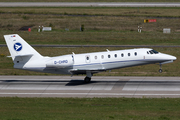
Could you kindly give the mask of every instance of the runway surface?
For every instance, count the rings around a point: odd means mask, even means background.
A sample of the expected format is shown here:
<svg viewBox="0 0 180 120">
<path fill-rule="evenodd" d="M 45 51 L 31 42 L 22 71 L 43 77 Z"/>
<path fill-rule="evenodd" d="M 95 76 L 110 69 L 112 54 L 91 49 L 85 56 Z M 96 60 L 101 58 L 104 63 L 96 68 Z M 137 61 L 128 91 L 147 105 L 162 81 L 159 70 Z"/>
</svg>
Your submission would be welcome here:
<svg viewBox="0 0 180 120">
<path fill-rule="evenodd" d="M 90 83 L 83 83 L 84 76 L 75 76 L 71 77 L 67 76 L 0 76 L 0 97 L 16 97 L 14 96 L 21 97 L 86 97 L 129 97 L 140 98 L 144 97 L 157 98 L 167 97 L 172 98 L 180 98 L 180 77 L 124 77 L 118 76 L 114 77 L 106 76 L 93 76 Z"/>
<path fill-rule="evenodd" d="M 0 2 L 0 7 L 180 7 L 180 2 L 158 2 L 160 3 L 156 2 Z"/>
</svg>

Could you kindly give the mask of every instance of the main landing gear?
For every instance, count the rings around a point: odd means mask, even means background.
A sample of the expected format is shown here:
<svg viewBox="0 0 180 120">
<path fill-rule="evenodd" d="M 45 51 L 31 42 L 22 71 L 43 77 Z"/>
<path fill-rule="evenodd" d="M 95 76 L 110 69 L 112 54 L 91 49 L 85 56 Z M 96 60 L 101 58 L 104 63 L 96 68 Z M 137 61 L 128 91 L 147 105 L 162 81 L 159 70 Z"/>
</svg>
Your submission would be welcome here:
<svg viewBox="0 0 180 120">
<path fill-rule="evenodd" d="M 164 72 L 162 70 L 162 64 L 160 62 L 159 66 L 160 65 L 159 73 L 160 73 Z"/>
<path fill-rule="evenodd" d="M 87 75 L 84 79 L 85 84 L 86 83 L 89 83 L 91 81 L 92 73 L 90 71 L 86 71 L 86 75 Z"/>
<path fill-rule="evenodd" d="M 84 79 L 84 81 L 85 83 L 89 83 L 91 80 L 91 78 L 86 76 Z"/>
</svg>

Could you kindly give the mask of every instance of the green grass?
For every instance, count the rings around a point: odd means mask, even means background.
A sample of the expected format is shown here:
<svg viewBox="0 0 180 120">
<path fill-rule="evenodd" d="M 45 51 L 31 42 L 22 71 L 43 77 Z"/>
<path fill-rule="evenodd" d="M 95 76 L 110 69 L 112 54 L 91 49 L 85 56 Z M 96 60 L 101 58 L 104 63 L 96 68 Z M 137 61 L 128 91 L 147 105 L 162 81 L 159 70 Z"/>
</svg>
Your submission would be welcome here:
<svg viewBox="0 0 180 120">
<path fill-rule="evenodd" d="M 0 119 L 3 120 L 15 120 L 27 119 L 25 120 L 40 119 L 50 120 L 61 119 L 65 120 L 68 119 L 78 120 L 83 119 L 90 120 L 94 119 L 96 120 L 117 119 L 130 120 L 128 119 L 139 120 L 175 120 L 180 119 L 180 98 L 161 98 L 159 99 L 153 98 L 105 98 L 107 99 L 101 98 L 20 98 L 14 97 L 16 98 L 0 98 L 0 104 L 1 102 L 0 111 Z"/>
<path fill-rule="evenodd" d="M 98 31 L 89 31 L 81 32 L 77 31 L 67 32 L 56 31 L 52 32 L 45 32 L 41 33 L 33 32 L 30 33 L 26 32 L 18 32 L 20 31 L 15 32 L 15 33 L 20 35 L 23 38 L 30 44 L 47 44 L 66 45 L 180 45 L 180 40 L 179 33 L 165 34 L 161 32 L 145 32 L 139 33 L 135 30 L 131 32 L 132 31 L 100 31 L 96 30 Z M 7 34 L 11 34 L 14 33 L 14 32 L 5 31 L 1 31 L 0 44 L 5 44 L 4 40 L 3 35 Z"/>
<path fill-rule="evenodd" d="M 76 44 L 87 45 L 89 44 L 124 45 L 180 45 L 180 41 L 179 34 L 180 34 L 179 21 L 180 14 L 179 13 L 179 8 L 121 8 L 99 8 L 95 7 L 83 8 L 38 8 L 0 8 L 0 44 L 6 44 L 2 35 L 7 34 L 17 33 L 25 39 L 28 43 L 33 44 Z M 38 27 L 43 25 L 44 26 L 53 26 L 53 32 L 44 32 L 38 33 L 37 31 Z M 31 33 L 18 30 L 24 26 L 33 26 Z M 157 23 L 144 23 L 144 19 L 152 19 L 150 18 L 157 19 Z M 162 31 L 163 28 L 171 28 L 171 34 L 163 34 Z M 140 35 L 137 31 L 138 26 L 142 26 L 142 32 Z M 85 31 L 80 33 L 80 25 L 84 25 Z M 70 31 L 64 31 L 67 27 Z"/>
<path fill-rule="evenodd" d="M 0 9 L 0 13 L 10 14 L 14 13 L 12 14 L 34 14 L 41 15 L 39 14 L 50 15 L 93 15 L 98 16 L 96 15 L 107 16 L 143 16 L 160 17 L 180 17 L 179 10 L 180 8 L 178 7 L 142 7 L 138 8 L 134 7 L 25 7 L 27 8 L 21 7 L 15 7 L 11 8 L 7 7 L 3 7 L 1 8 Z"/>
</svg>

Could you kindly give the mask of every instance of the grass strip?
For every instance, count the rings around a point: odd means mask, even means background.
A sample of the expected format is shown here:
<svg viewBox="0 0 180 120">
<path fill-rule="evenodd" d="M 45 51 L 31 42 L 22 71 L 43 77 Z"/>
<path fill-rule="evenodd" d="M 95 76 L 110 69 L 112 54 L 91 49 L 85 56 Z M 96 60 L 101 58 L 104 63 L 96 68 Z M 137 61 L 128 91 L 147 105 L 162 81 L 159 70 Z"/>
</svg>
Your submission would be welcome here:
<svg viewBox="0 0 180 120">
<path fill-rule="evenodd" d="M 33 44 L 67 44 L 86 45 L 90 44 L 113 45 L 151 45 L 180 45 L 180 40 L 179 35 L 180 31 L 179 24 L 179 8 L 115 8 L 97 8 L 94 7 L 90 8 L 0 8 L 0 44 L 5 44 L 3 36 L 5 34 L 9 34 L 16 33 L 23 37 L 28 43 Z M 53 27 L 53 32 L 45 32 L 37 33 L 39 26 Z M 25 26 L 31 26 L 31 33 L 22 31 L 19 30 Z M 144 23 L 144 19 L 157 19 L 157 23 Z M 163 28 L 171 28 L 171 34 L 163 34 Z M 137 32 L 138 26 L 142 27 L 142 33 L 140 34 Z M 84 32 L 80 32 L 80 27 L 84 24 Z"/>
<path fill-rule="evenodd" d="M 160 99 L 154 98 L 17 98 L 19 97 L 10 98 L 0 98 L 0 104 L 1 102 L 0 111 L 0 119 L 10 119 L 8 120 L 16 119 L 21 120 L 19 119 L 24 119 L 28 120 L 33 119 L 46 119 L 50 120 L 59 119 L 71 119 L 75 120 L 84 119 L 125 119 L 142 120 L 146 119 L 147 120 L 157 120 L 157 119 L 161 120 L 180 119 L 180 98 L 158 98 Z"/>
</svg>

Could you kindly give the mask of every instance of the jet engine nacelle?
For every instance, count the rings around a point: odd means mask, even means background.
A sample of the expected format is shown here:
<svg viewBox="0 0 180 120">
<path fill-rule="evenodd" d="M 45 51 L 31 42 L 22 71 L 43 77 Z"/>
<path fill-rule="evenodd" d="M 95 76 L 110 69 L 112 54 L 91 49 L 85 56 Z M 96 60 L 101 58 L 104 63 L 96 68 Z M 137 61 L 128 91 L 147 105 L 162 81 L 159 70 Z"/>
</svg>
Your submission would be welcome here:
<svg viewBox="0 0 180 120">
<path fill-rule="evenodd" d="M 63 68 L 67 67 L 72 66 L 74 62 L 73 63 L 73 59 L 72 56 L 68 55 L 68 56 L 57 57 L 50 60 L 46 65 L 48 67 L 52 67 Z"/>
</svg>

